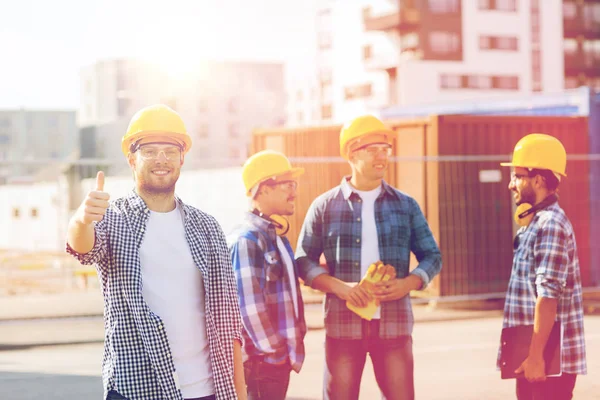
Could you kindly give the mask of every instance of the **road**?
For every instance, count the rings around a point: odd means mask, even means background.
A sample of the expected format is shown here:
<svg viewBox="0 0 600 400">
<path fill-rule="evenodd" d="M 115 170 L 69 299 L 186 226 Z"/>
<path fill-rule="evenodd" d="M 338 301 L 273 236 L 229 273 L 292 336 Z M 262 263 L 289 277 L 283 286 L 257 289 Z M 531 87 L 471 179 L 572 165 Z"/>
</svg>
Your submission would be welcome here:
<svg viewBox="0 0 600 400">
<path fill-rule="evenodd" d="M 11 323 L 0 323 L 0 399 L 13 400 L 45 399 L 49 400 L 70 399 L 101 399 L 100 365 L 102 353 L 102 321 L 96 318 L 66 321 L 42 321 Z M 482 400 L 509 399 L 514 398 L 514 381 L 502 381 L 494 367 L 499 334 L 500 318 L 494 318 L 419 323 L 414 330 L 415 380 L 417 398 L 430 400 Z M 305 364 L 301 374 L 293 374 L 288 395 L 289 400 L 321 399 L 324 330 L 311 330 L 307 336 L 306 345 L 308 352 Z M 575 394 L 576 400 L 600 399 L 600 316 L 586 316 L 585 323 L 589 374 L 578 378 Z M 378 399 L 379 395 L 369 360 L 365 369 L 361 389 L 361 399 Z M 36 332 L 47 332 L 48 339 L 44 345 L 31 346 L 19 339 Z M 57 344 L 61 340 L 49 340 L 59 332 L 74 333 L 79 344 Z M 14 339 L 12 344 L 1 343 L 7 334 Z"/>
</svg>

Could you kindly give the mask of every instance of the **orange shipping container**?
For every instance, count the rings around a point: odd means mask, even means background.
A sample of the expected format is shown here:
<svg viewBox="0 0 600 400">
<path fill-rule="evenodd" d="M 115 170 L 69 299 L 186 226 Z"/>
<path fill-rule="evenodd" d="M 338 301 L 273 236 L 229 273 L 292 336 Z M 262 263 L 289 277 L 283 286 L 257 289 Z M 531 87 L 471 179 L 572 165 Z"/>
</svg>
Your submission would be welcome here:
<svg viewBox="0 0 600 400">
<path fill-rule="evenodd" d="M 589 154 L 586 117 L 538 117 L 470 116 L 453 115 L 449 116 L 435 116 L 418 120 L 388 121 L 388 125 L 397 132 L 394 148 L 395 153 L 385 178 L 388 183 L 414 197 L 420 205 L 441 248 L 443 260 L 442 274 L 428 287 L 428 294 L 434 296 L 467 295 L 505 292 L 512 264 L 513 239 L 516 228 L 513 222 L 514 204 L 508 188 L 510 169 L 500 167 L 499 162 L 508 159 L 517 141 L 527 133 L 542 132 L 558 137 L 563 143 L 570 156 L 567 167 L 568 178 L 560 185 L 560 203 L 573 223 L 577 239 L 584 286 L 590 282 L 589 193 L 589 162 L 576 156 Z M 295 165 L 304 167 L 306 171 L 300 182 L 296 214 L 291 218 L 290 241 L 295 245 L 306 212 L 311 203 L 318 195 L 339 184 L 343 176 L 350 174 L 349 164 L 339 156 L 339 125 L 301 129 L 261 130 L 253 132 L 252 153 L 266 148 L 285 152 Z"/>
</svg>

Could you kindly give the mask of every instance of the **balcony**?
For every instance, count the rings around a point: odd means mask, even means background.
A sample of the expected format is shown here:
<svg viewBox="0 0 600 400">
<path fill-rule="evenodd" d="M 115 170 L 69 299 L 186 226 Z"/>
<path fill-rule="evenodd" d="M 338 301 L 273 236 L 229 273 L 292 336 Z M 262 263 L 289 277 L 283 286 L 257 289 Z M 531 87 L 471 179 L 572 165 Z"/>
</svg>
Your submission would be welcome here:
<svg viewBox="0 0 600 400">
<path fill-rule="evenodd" d="M 577 15 L 571 18 L 563 18 L 564 33 L 564 37 L 569 38 L 575 38 L 579 36 L 582 36 L 589 39 L 600 39 L 600 22 L 591 18 L 591 16 L 584 18 L 582 14 L 578 13 Z"/>
<path fill-rule="evenodd" d="M 577 75 L 582 74 L 586 76 L 600 76 L 600 69 L 598 69 L 598 65 L 600 65 L 600 53 L 587 53 L 583 54 L 579 52 L 575 54 L 565 54 L 564 63 L 564 67 L 566 75 Z"/>
<path fill-rule="evenodd" d="M 416 29 L 420 22 L 420 14 L 418 10 L 413 8 L 402 8 L 401 10 L 385 14 L 377 15 L 372 15 L 369 13 L 363 13 L 363 20 L 366 31 L 385 31 L 383 32 L 395 31 L 404 32 Z"/>
<path fill-rule="evenodd" d="M 392 68 L 396 68 L 399 64 L 400 60 L 399 53 L 399 49 L 395 52 L 385 52 L 383 51 L 375 52 L 367 57 L 365 53 L 363 60 L 365 67 L 368 71 L 376 71 L 387 70 Z"/>
</svg>

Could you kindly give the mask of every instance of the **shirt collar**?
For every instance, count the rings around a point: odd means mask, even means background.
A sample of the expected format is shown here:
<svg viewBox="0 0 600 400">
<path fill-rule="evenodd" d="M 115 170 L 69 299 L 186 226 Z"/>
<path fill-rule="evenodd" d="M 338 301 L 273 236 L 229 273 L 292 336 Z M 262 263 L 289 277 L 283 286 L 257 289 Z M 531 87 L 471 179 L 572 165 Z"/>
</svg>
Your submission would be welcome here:
<svg viewBox="0 0 600 400">
<path fill-rule="evenodd" d="M 246 212 L 246 220 L 253 226 L 263 231 L 268 232 L 272 231 L 275 232 L 275 226 L 268 220 L 255 214 L 251 211 Z"/>
<path fill-rule="evenodd" d="M 342 180 L 340 187 L 343 196 L 345 200 L 348 200 L 352 194 L 352 193 L 356 193 L 356 189 L 353 188 L 349 182 L 351 176 L 344 176 Z M 393 196 L 394 192 L 390 185 L 389 185 L 382 179 L 382 190 L 379 196 L 380 197 L 386 194 L 386 193 Z"/>
</svg>

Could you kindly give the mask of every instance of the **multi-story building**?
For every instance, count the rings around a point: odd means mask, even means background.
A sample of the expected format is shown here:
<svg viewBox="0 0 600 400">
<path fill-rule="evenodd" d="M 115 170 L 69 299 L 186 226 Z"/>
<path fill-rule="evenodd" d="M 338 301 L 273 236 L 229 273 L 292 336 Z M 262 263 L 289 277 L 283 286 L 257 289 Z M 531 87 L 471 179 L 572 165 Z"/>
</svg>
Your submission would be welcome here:
<svg viewBox="0 0 600 400">
<path fill-rule="evenodd" d="M 258 127 L 281 126 L 285 120 L 285 107 L 283 65 L 276 63 L 246 62 L 203 62 L 185 72 L 174 75 L 152 63 L 136 60 L 115 60 L 100 62 L 81 71 L 81 107 L 79 117 L 81 132 L 82 152 L 85 156 L 111 159 L 121 167 L 126 167 L 120 148 L 120 141 L 134 112 L 145 106 L 157 103 L 166 103 L 181 114 L 193 139 L 193 146 L 186 159 L 186 166 L 192 168 L 240 165 L 246 157 L 252 130 Z"/>
<path fill-rule="evenodd" d="M 14 110 L 0 110 L 0 183 L 4 183 L 14 180 L 28 180 L 35 179 L 51 164 L 44 161 L 58 161 L 74 156 L 78 148 L 78 142 L 75 110 L 39 110 L 18 109 Z"/>
<path fill-rule="evenodd" d="M 572 88 L 584 85 L 591 86 L 600 92 L 600 0 L 580 0 L 574 1 L 563 1 L 564 62 L 565 82 L 565 88 Z"/>
<path fill-rule="evenodd" d="M 360 113 L 376 112 L 382 108 L 481 98 L 491 98 L 543 92 L 556 92 L 586 83 L 598 87 L 600 48 L 600 1 L 524 0 L 355 0 L 351 1 L 331 0 L 321 7 L 317 16 L 317 38 L 318 58 L 316 74 L 319 80 L 321 117 L 323 121 L 342 122 Z"/>
</svg>

